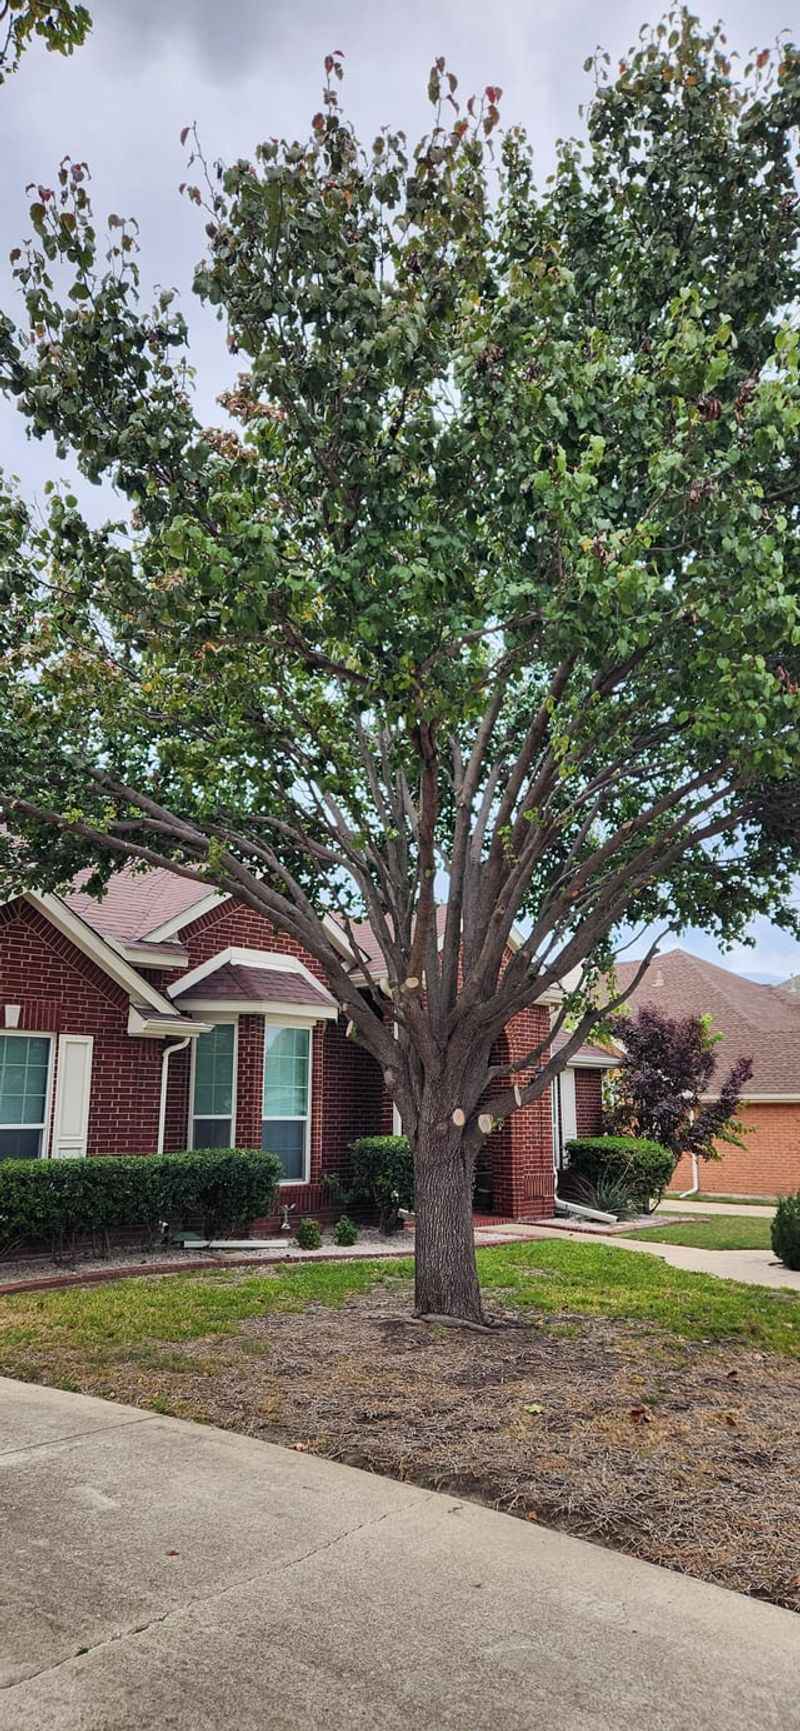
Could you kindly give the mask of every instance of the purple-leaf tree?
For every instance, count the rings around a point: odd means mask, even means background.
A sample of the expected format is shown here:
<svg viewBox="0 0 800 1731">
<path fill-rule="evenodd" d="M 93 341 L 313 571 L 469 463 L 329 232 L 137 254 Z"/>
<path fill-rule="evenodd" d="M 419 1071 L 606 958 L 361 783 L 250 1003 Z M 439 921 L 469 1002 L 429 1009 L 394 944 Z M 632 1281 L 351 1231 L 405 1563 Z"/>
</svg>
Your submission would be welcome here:
<svg viewBox="0 0 800 1731">
<path fill-rule="evenodd" d="M 642 1008 L 634 1018 L 617 1018 L 613 1029 L 625 1050 L 613 1083 L 613 1097 L 606 1114 L 607 1128 L 613 1132 L 655 1140 L 673 1152 L 676 1163 L 683 1153 L 706 1159 L 718 1157 L 717 1141 L 741 1146 L 741 1128 L 736 1119 L 742 1088 L 753 1073 L 752 1059 L 740 1057 L 718 1085 L 716 1049 L 723 1036 L 712 1031 L 710 1016 L 669 1017 L 650 1006 Z"/>
</svg>

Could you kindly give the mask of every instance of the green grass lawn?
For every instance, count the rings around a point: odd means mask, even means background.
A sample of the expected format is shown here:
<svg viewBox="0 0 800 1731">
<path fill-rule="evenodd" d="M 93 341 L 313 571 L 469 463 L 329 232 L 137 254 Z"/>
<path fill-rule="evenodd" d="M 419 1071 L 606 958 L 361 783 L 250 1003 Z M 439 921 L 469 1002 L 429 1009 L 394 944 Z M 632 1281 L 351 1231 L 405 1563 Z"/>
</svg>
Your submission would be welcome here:
<svg viewBox="0 0 800 1731">
<path fill-rule="evenodd" d="M 697 1216 L 688 1221 L 671 1223 L 666 1216 L 662 1226 L 635 1230 L 628 1234 L 631 1238 L 711 1250 L 771 1249 L 771 1220 L 763 1218 L 731 1215 L 709 1217 Z"/>
<path fill-rule="evenodd" d="M 0 1374 L 58 1382 L 77 1355 L 96 1366 L 165 1344 L 235 1332 L 245 1319 L 278 1311 L 302 1310 L 312 1305 L 334 1306 L 384 1280 L 396 1281 L 403 1303 L 412 1263 L 371 1261 L 304 1265 L 260 1275 L 230 1271 L 187 1276 L 145 1277 L 92 1287 L 14 1295 L 0 1300 Z M 800 1296 L 678 1271 L 660 1260 L 608 1246 L 561 1243 L 549 1240 L 482 1250 L 477 1257 L 487 1300 L 557 1321 L 559 1316 L 587 1315 L 652 1324 L 677 1338 L 737 1342 L 800 1358 Z"/>
</svg>

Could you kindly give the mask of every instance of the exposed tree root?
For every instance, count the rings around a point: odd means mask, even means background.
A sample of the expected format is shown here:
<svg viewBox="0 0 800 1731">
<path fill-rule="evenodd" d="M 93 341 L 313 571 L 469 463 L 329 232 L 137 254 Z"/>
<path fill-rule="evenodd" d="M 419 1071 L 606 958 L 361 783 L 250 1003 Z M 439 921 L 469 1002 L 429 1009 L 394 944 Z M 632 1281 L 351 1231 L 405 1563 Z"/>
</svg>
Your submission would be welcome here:
<svg viewBox="0 0 800 1731">
<path fill-rule="evenodd" d="M 369 1313 L 370 1319 L 384 1323 L 398 1323 L 408 1325 L 440 1325 L 456 1328 L 463 1328 L 482 1333 L 496 1333 L 510 1330 L 529 1329 L 535 1327 L 535 1323 L 525 1320 L 506 1317 L 488 1317 L 481 1323 L 469 1319 L 441 1313 L 409 1313 L 390 1315 L 383 1313 Z"/>
</svg>

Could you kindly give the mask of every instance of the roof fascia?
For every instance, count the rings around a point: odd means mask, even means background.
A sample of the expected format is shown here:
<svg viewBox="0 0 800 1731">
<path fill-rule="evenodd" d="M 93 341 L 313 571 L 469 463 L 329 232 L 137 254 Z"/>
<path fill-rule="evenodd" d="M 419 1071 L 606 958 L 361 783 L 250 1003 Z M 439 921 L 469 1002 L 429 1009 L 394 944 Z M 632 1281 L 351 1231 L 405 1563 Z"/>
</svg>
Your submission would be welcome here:
<svg viewBox="0 0 800 1731">
<path fill-rule="evenodd" d="M 196 1038 L 201 1034 L 210 1030 L 211 1024 L 200 1021 L 181 1015 L 150 1015 L 141 1007 L 131 1004 L 129 1009 L 127 1034 L 132 1037 L 157 1038 L 168 1038 L 174 1036 Z"/>
<path fill-rule="evenodd" d="M 171 938 L 187 925 L 192 923 L 223 903 L 231 899 L 229 893 L 213 889 L 208 895 L 194 903 L 184 911 L 157 925 L 145 933 L 140 934 L 140 939 L 155 942 Z"/>
<path fill-rule="evenodd" d="M 323 1003 L 315 1006 L 309 1005 L 305 1007 L 294 1002 L 284 1002 L 277 1000 L 209 999 L 194 999 L 190 1008 L 209 1018 L 217 1012 L 229 1014 L 265 1016 L 269 1020 L 279 1019 L 288 1025 L 307 1026 L 321 1020 L 337 1020 L 338 1010 L 334 1004 Z"/>
</svg>

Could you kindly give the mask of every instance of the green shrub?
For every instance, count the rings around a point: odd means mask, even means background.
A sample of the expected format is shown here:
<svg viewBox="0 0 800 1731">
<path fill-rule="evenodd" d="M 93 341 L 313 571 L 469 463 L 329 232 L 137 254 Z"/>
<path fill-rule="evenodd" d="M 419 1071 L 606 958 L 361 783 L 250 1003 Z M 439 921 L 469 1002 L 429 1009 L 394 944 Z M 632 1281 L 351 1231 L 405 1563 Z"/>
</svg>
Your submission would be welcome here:
<svg viewBox="0 0 800 1731">
<path fill-rule="evenodd" d="M 319 1223 L 314 1219 L 306 1217 L 300 1220 L 296 1232 L 296 1242 L 303 1250 L 312 1250 L 319 1249 L 322 1244 L 322 1235 Z"/>
<path fill-rule="evenodd" d="M 351 1166 L 349 1201 L 356 1205 L 377 1210 L 381 1232 L 387 1233 L 395 1231 L 401 1226 L 400 1209 L 414 1210 L 414 1175 L 413 1156 L 409 1140 L 403 1136 L 369 1136 L 357 1139 L 351 1146 Z"/>
<path fill-rule="evenodd" d="M 353 1245 L 358 1241 L 359 1233 L 356 1224 L 346 1215 L 342 1215 L 336 1223 L 334 1230 L 334 1238 L 337 1245 L 344 1247 Z"/>
<path fill-rule="evenodd" d="M 625 1190 L 631 1202 L 643 1210 L 649 1210 L 660 1197 L 672 1176 L 675 1162 L 671 1151 L 656 1142 L 620 1136 L 600 1136 L 574 1139 L 567 1144 L 570 1177 L 575 1180 L 584 1181 L 598 1189 L 612 1182 Z"/>
<path fill-rule="evenodd" d="M 775 1215 L 771 1225 L 771 1242 L 774 1253 L 787 1269 L 800 1270 L 800 1190 L 798 1192 L 779 1199 Z"/>
<path fill-rule="evenodd" d="M 570 1189 L 570 1198 L 583 1207 L 614 1215 L 619 1221 L 640 1214 L 640 1205 L 632 1198 L 627 1178 L 600 1173 L 594 1182 L 581 1177 L 574 1179 Z"/>
<path fill-rule="evenodd" d="M 0 1247 L 7 1248 L 26 1239 L 48 1240 L 54 1251 L 62 1251 L 84 1233 L 106 1238 L 112 1230 L 141 1229 L 153 1240 L 161 1233 L 199 1222 L 206 1237 L 215 1237 L 237 1226 L 243 1227 L 272 1207 L 281 1170 L 277 1157 L 259 1150 L 212 1149 L 157 1156 L 94 1156 L 84 1159 L 7 1160 L 0 1162 Z"/>
<path fill-rule="evenodd" d="M 209 1238 L 219 1237 L 236 1229 L 248 1227 L 252 1220 L 269 1213 L 274 1203 L 283 1168 L 278 1157 L 262 1150 L 227 1150 L 211 1149 L 172 1157 L 182 1162 L 192 1163 L 195 1189 L 194 1206 L 203 1219 L 204 1235 Z"/>
</svg>

